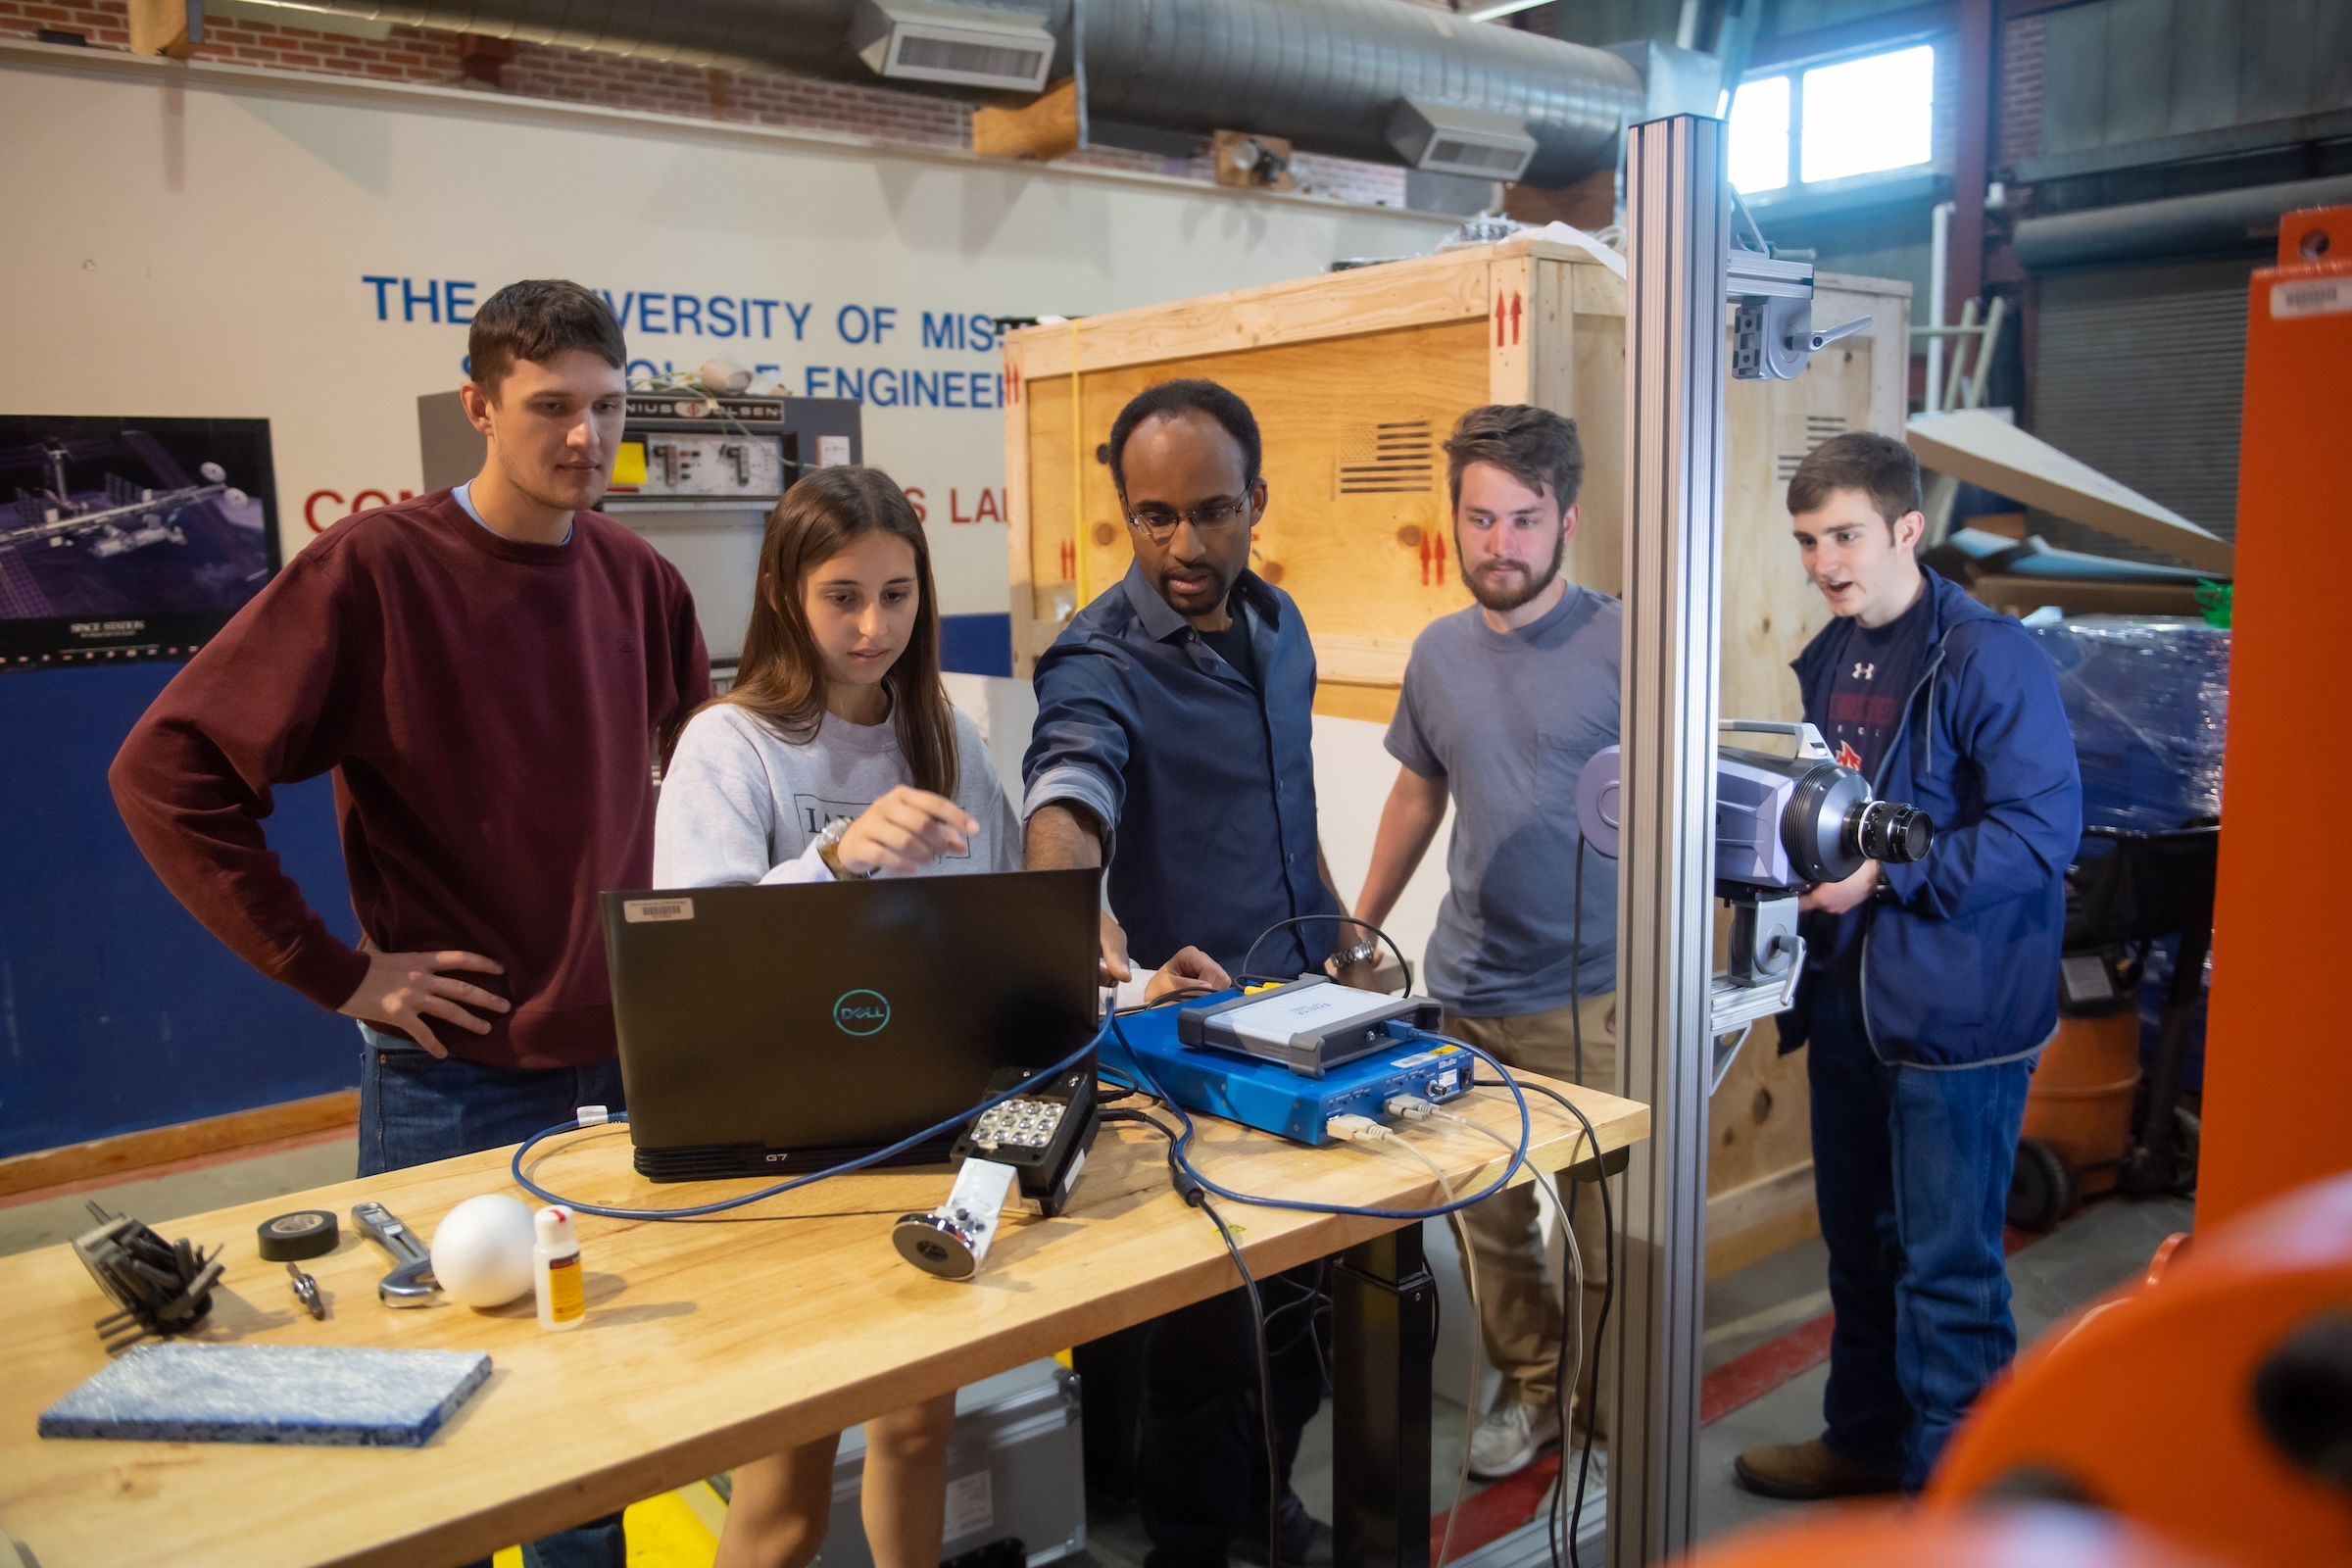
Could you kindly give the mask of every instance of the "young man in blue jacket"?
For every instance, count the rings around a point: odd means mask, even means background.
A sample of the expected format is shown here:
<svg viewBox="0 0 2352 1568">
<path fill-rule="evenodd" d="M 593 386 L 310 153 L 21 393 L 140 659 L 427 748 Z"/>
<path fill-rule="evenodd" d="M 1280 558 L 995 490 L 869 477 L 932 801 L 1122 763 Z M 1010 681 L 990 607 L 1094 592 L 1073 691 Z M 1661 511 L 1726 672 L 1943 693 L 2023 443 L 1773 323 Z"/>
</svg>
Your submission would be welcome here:
<svg viewBox="0 0 2352 1568">
<path fill-rule="evenodd" d="M 1752 1492 L 1797 1499 L 1920 1488 L 1965 1408 L 2016 1350 L 2001 1233 L 2029 1077 L 2055 1025 L 2065 869 L 2082 834 L 2076 755 L 2052 669 L 2017 621 L 1983 607 L 1914 559 L 1924 524 L 1916 461 L 1898 440 L 1860 431 L 1827 441 L 1799 465 L 1787 498 L 1806 571 L 1837 616 L 1794 661 L 1806 713 L 1843 763 L 1864 772 L 1879 797 L 1921 807 L 1936 826 L 1929 857 L 1913 865 L 1867 863 L 1852 877 L 1803 895 L 1806 974 L 1780 1033 L 1784 1052 L 1808 1044 L 1816 1188 L 1835 1319 L 1823 1437 L 1740 1453 L 1735 1472 Z"/>
</svg>

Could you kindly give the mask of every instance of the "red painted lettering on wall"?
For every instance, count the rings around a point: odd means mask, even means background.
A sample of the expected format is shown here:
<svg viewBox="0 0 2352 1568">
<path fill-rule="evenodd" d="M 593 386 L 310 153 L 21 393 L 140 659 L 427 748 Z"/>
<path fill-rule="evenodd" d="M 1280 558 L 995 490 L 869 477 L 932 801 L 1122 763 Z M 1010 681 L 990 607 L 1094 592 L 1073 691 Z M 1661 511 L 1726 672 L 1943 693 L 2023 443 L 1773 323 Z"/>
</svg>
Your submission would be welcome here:
<svg viewBox="0 0 2352 1568">
<path fill-rule="evenodd" d="M 971 515 L 962 514 L 959 489 L 951 488 L 951 523 L 967 524 L 983 521 L 1004 521 L 1004 510 L 998 494 L 994 489 L 984 487 Z"/>
<path fill-rule="evenodd" d="M 927 511 L 925 505 L 925 493 L 920 487 L 908 487 L 904 491 L 909 501 L 918 522 L 927 521 Z"/>
<path fill-rule="evenodd" d="M 364 511 L 392 504 L 393 497 L 381 489 L 368 488 L 356 492 L 347 507 L 341 493 L 330 489 L 316 490 L 306 498 L 303 510 L 304 520 L 314 534 L 322 533 L 332 522 Z M 329 503 L 336 510 L 326 521 L 321 521 L 318 509 L 321 502 Z M 414 499 L 415 492 L 404 487 L 398 494 L 399 501 Z"/>
</svg>

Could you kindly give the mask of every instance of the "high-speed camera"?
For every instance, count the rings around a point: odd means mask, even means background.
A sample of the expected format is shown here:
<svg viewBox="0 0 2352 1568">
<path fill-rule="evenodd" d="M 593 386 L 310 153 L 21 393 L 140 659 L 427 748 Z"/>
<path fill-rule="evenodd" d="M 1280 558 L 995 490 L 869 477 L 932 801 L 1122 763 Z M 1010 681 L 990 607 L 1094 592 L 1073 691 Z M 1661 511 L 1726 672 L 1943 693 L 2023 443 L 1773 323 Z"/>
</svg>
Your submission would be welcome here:
<svg viewBox="0 0 2352 1568">
<path fill-rule="evenodd" d="M 1817 730 L 1809 724 L 1729 721 L 1721 726 L 1727 732 L 1784 734 L 1797 740 L 1797 754 L 1789 758 L 1735 746 L 1719 747 L 1715 826 L 1715 892 L 1736 907 L 1730 978 L 1740 987 L 1773 984 L 1791 976 L 1803 947 L 1795 932 L 1795 896 L 1809 887 L 1850 878 L 1868 860 L 1909 864 L 1927 857 L 1934 826 L 1923 810 L 1908 805 L 1874 799 L 1866 777 L 1834 761 Z M 1617 857 L 1620 820 L 1620 749 L 1612 747 L 1595 754 L 1580 775 L 1577 799 L 1579 825 L 1589 843 L 1603 856 Z"/>
</svg>

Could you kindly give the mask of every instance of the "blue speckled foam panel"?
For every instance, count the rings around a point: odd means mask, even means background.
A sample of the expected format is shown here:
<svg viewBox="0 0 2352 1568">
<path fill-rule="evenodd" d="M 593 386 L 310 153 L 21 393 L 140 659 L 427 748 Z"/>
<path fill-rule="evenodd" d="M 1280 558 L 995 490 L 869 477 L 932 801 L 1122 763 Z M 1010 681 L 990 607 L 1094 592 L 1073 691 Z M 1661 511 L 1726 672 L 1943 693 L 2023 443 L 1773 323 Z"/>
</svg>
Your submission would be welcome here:
<svg viewBox="0 0 2352 1568">
<path fill-rule="evenodd" d="M 233 1346 L 170 1342 L 134 1347 L 41 1414 L 37 1432 L 45 1438 L 420 1447 L 489 1376 L 492 1363 L 487 1353 L 417 1349 L 402 1350 L 343 1347 Z"/>
</svg>

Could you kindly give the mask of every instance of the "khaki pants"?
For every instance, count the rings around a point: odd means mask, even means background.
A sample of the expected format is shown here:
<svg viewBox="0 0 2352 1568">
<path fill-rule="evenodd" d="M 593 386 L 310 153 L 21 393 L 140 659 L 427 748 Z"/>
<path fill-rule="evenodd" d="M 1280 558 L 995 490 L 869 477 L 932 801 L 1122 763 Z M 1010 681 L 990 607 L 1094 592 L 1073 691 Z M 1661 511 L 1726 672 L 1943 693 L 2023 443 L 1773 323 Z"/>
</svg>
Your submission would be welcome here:
<svg viewBox="0 0 2352 1568">
<path fill-rule="evenodd" d="M 1545 1409 L 1553 1404 L 1563 1314 L 1559 1293 L 1547 1276 L 1539 1213 L 1541 1199 L 1531 1184 L 1502 1191 L 1462 1213 L 1477 1257 L 1485 1352 L 1504 1378 L 1503 1395 Z M 1542 1013 L 1490 1019 L 1446 1017 L 1446 1030 L 1517 1069 L 1613 1092 L 1617 1077 L 1616 999 L 1609 993 Z M 1607 1266 L 1598 1184 L 1564 1180 L 1557 1183 L 1584 1264 L 1582 1371 L 1576 1377 L 1573 1427 L 1580 1434 L 1590 1420 L 1594 1442 L 1605 1443 L 1614 1388 L 1614 1367 L 1603 1363 L 1593 1410 L 1585 1409 L 1598 1353 L 1596 1334 Z M 1572 1012 L 1581 1013 L 1583 1073 L 1579 1079 Z M 1536 1099 L 1530 1108 L 1550 1103 Z"/>
</svg>

